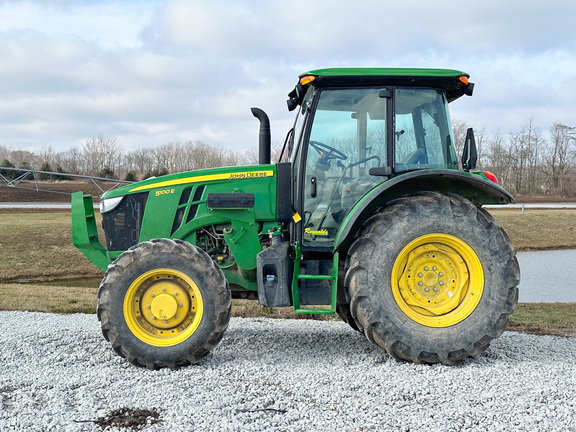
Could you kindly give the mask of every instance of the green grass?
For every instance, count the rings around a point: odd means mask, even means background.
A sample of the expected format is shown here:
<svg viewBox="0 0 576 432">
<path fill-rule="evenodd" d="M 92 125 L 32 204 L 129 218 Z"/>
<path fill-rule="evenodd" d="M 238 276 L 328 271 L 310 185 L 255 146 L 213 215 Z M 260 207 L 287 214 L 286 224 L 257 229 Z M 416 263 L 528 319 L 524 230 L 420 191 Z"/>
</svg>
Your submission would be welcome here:
<svg viewBox="0 0 576 432">
<path fill-rule="evenodd" d="M 576 336 L 576 303 L 525 303 L 517 305 L 519 306 L 510 319 L 509 329 L 527 333 L 542 334 L 548 334 L 564 336 Z"/>
<path fill-rule="evenodd" d="M 43 279 L 53 277 L 62 277 L 84 275 L 103 275 L 72 243 L 71 217 L 69 212 L 62 213 L 0 213 L 0 282 L 4 282 L 19 279 Z"/>
<path fill-rule="evenodd" d="M 517 250 L 521 251 L 536 250 L 569 249 L 576 249 L 576 209 L 526 209 L 523 215 L 520 209 L 490 209 L 491 213 L 508 234 Z"/>
<path fill-rule="evenodd" d="M 85 288 L 54 286 L 49 287 L 35 284 L 0 284 L 0 310 L 13 310 L 56 313 L 96 313 L 96 308 L 97 288 Z"/>
</svg>

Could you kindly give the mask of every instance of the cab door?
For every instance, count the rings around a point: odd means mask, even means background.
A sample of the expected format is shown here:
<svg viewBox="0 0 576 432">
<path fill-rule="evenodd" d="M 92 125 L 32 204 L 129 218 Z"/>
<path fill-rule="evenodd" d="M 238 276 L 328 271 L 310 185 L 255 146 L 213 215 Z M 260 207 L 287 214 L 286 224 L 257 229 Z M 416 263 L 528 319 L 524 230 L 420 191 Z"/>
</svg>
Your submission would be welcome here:
<svg viewBox="0 0 576 432">
<path fill-rule="evenodd" d="M 388 165 L 387 150 L 387 110 L 388 98 L 382 96 L 381 88 L 332 89 L 328 88 L 320 91 L 310 113 L 306 130 L 302 137 L 302 146 L 300 184 L 301 199 L 297 201 L 302 220 L 299 224 L 300 232 L 298 236 L 304 249 L 330 250 L 333 246 L 339 227 L 349 211 L 362 196 L 387 178 L 368 174 L 371 168 L 384 167 Z"/>
</svg>

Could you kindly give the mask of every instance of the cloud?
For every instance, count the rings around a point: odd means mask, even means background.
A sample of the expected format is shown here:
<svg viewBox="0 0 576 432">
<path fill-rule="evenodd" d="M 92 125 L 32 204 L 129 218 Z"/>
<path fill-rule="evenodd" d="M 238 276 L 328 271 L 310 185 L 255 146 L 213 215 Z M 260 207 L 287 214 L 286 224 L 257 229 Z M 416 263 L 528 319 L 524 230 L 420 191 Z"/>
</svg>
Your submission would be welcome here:
<svg viewBox="0 0 576 432">
<path fill-rule="evenodd" d="M 379 0 L 366 0 L 350 5 L 328 0 L 282 2 L 221 0 L 125 1 L 0 1 L 0 84 L 0 144 L 16 148 L 35 149 L 49 143 L 62 151 L 100 132 L 117 135 L 126 150 L 181 140 L 202 140 L 235 148 L 256 146 L 259 126 L 248 110 L 252 105 L 266 109 L 272 120 L 273 140 L 282 142 L 294 116 L 286 110 L 285 99 L 300 72 L 321 67 L 446 67 L 468 71 L 477 85 L 474 98 L 464 98 L 454 103 L 454 117 L 494 130 L 511 131 L 531 116 L 544 127 L 554 121 L 573 122 L 569 114 L 574 111 L 574 67 L 576 63 L 576 30 L 572 24 L 576 4 L 567 0 L 508 2 L 490 0 L 470 5 L 452 0 L 439 3 L 417 0 L 390 3 Z"/>
<path fill-rule="evenodd" d="M 133 0 L 127 1 L 102 1 L 96 0 L 88 1 L 56 0 L 0 1 L 0 11 L 2 18 L 0 25 L 0 30 L 13 29 L 32 29 L 48 37 L 74 35 L 94 42 L 103 47 L 110 49 L 132 47 L 136 47 L 140 44 L 139 33 L 142 27 L 150 20 L 157 2 Z"/>
</svg>

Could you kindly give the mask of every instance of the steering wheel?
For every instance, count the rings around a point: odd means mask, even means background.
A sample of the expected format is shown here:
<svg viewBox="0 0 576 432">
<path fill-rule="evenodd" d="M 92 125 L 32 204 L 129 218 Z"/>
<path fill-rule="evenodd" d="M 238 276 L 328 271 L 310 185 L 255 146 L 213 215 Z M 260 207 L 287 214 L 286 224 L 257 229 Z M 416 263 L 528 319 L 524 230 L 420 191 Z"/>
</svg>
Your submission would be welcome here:
<svg viewBox="0 0 576 432">
<path fill-rule="evenodd" d="M 424 161 L 424 157 L 425 153 L 423 149 L 422 148 L 418 148 L 418 149 L 412 152 L 402 159 L 401 163 L 403 164 L 410 165 L 416 164 L 425 162 Z"/>
<path fill-rule="evenodd" d="M 347 156 L 342 152 L 324 143 L 317 141 L 310 140 L 309 143 L 311 147 L 315 149 L 324 161 L 328 161 L 332 159 L 346 160 Z"/>
</svg>

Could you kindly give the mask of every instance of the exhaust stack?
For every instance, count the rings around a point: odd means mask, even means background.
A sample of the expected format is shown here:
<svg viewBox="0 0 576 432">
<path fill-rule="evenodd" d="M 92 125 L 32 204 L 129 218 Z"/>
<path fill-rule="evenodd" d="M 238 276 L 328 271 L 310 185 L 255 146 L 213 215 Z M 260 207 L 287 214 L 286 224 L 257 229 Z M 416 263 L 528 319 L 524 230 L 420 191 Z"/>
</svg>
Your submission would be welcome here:
<svg viewBox="0 0 576 432">
<path fill-rule="evenodd" d="M 271 164 L 271 140 L 270 123 L 269 118 L 266 113 L 262 110 L 258 108 L 251 108 L 252 114 L 260 121 L 259 140 L 259 164 Z"/>
</svg>

